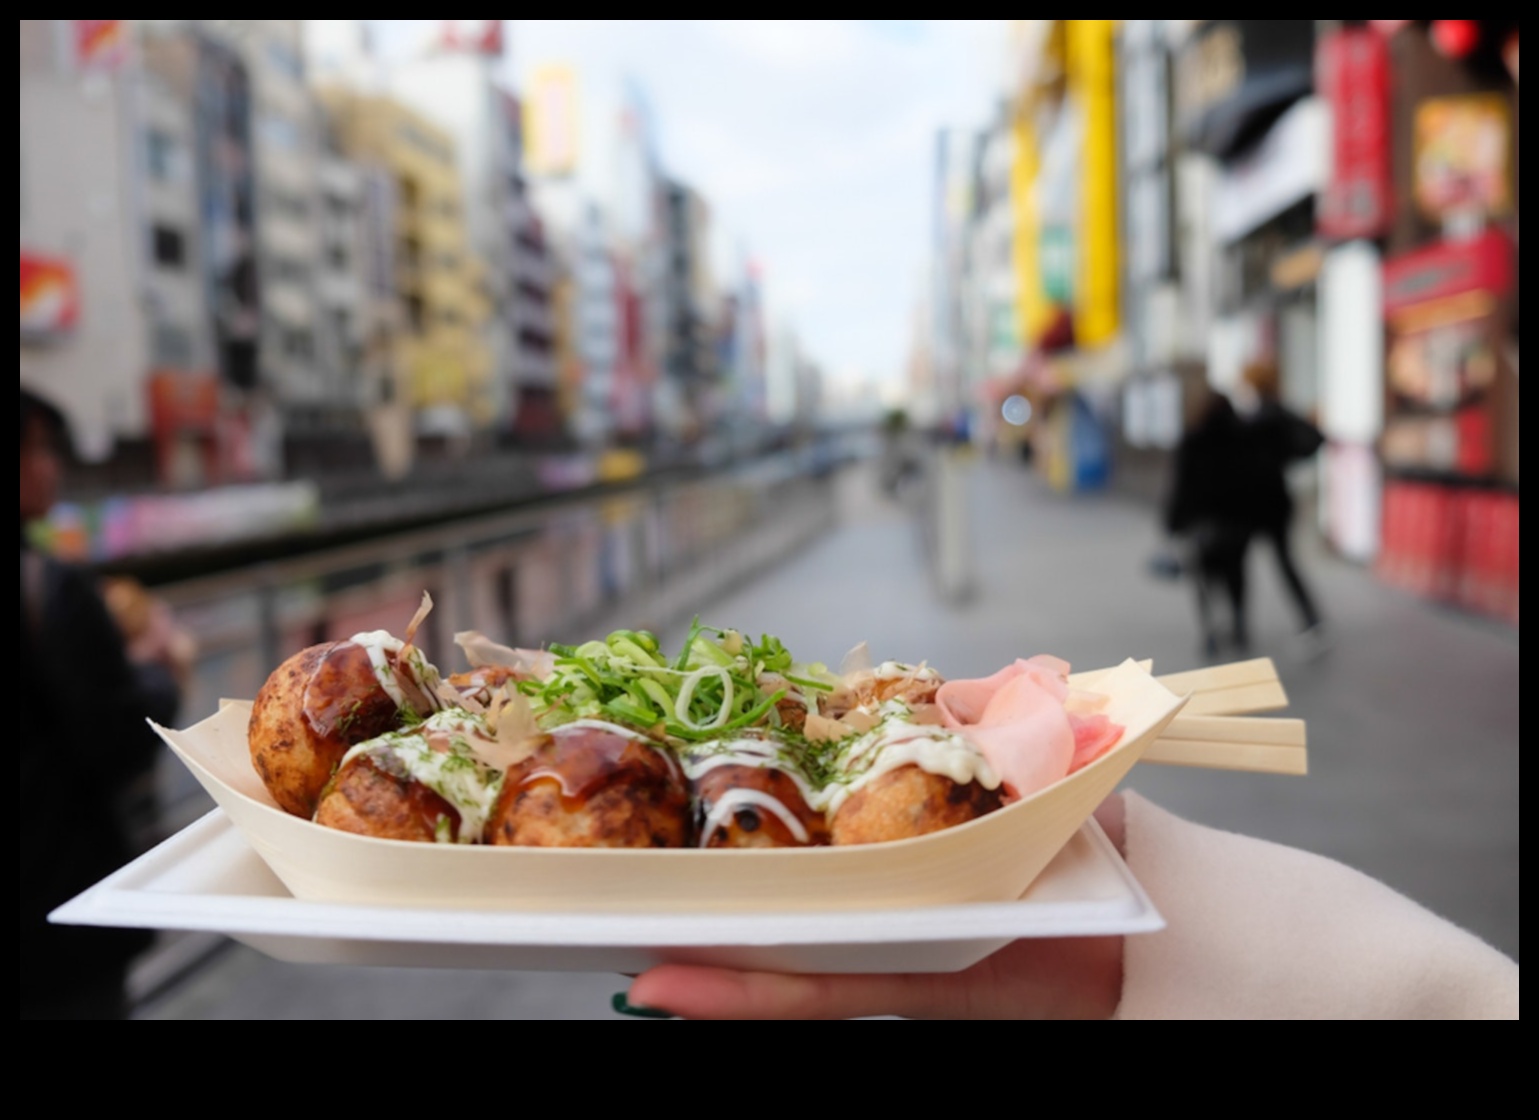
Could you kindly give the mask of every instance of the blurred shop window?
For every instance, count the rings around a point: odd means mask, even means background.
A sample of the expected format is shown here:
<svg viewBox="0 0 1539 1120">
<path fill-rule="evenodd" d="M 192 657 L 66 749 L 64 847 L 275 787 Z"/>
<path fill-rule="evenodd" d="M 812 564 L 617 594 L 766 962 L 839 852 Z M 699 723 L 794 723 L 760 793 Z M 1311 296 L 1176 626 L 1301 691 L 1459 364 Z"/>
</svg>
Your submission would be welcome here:
<svg viewBox="0 0 1539 1120">
<path fill-rule="evenodd" d="M 284 151 L 297 151 L 301 146 L 301 130 L 299 124 L 292 118 L 285 115 L 269 112 L 261 115 L 258 124 L 258 130 L 263 144 L 268 147 Z"/>
<path fill-rule="evenodd" d="M 304 74 L 302 61 L 298 53 L 287 44 L 271 39 L 266 46 L 267 59 L 272 67 L 290 79 L 296 82 L 303 80 Z"/>
<path fill-rule="evenodd" d="M 158 223 L 152 227 L 152 253 L 155 263 L 160 267 L 172 270 L 181 270 L 186 265 L 186 238 L 183 232 L 169 225 Z"/>
<path fill-rule="evenodd" d="M 306 330 L 291 330 L 285 332 L 283 338 L 283 348 L 286 355 L 296 361 L 304 362 L 313 358 L 315 351 L 315 345 L 312 333 Z"/>
<path fill-rule="evenodd" d="M 302 284 L 309 281 L 309 271 L 304 261 L 288 257 L 275 256 L 270 259 L 269 268 L 271 278 L 278 281 L 296 284 Z"/>
<path fill-rule="evenodd" d="M 160 129 L 150 128 L 144 136 L 146 170 L 153 182 L 167 184 L 181 183 L 186 178 L 187 166 L 183 147 L 174 136 Z"/>
<path fill-rule="evenodd" d="M 152 340 L 155 363 L 159 366 L 174 369 L 187 369 L 193 365 L 193 339 L 190 331 L 178 325 L 162 322 L 154 325 Z"/>
<path fill-rule="evenodd" d="M 265 197 L 269 210 L 297 220 L 308 219 L 309 211 L 307 200 L 301 196 L 282 191 L 268 190 Z"/>
</svg>

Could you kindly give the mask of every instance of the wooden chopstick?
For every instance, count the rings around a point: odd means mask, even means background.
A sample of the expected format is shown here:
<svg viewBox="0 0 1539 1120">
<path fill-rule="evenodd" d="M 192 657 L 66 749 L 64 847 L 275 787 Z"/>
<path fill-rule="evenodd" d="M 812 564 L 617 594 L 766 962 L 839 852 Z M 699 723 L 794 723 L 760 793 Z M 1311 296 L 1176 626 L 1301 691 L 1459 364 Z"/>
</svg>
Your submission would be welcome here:
<svg viewBox="0 0 1539 1120">
<path fill-rule="evenodd" d="M 1158 739 L 1146 749 L 1140 761 L 1174 765 L 1290 775 L 1307 775 L 1307 735 L 1304 721 L 1299 719 L 1188 715 L 1184 712 L 1173 719 Z"/>
<path fill-rule="evenodd" d="M 1174 694 L 1190 696 L 1182 716 L 1244 715 L 1279 710 L 1287 707 L 1288 699 L 1271 658 L 1259 658 L 1250 660 L 1160 676 L 1155 678 Z"/>
</svg>

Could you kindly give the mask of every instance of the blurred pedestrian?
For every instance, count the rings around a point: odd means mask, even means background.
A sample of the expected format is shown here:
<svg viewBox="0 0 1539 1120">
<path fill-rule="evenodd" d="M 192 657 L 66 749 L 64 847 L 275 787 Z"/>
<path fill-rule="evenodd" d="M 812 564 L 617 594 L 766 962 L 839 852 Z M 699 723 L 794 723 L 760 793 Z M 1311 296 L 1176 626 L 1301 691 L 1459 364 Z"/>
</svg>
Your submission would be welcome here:
<svg viewBox="0 0 1539 1120">
<path fill-rule="evenodd" d="M 893 409 L 886 414 L 883 422 L 881 448 L 879 463 L 879 479 L 882 490 L 890 497 L 899 498 L 919 480 L 922 467 L 919 448 L 907 414 L 903 409 Z"/>
<path fill-rule="evenodd" d="M 147 600 L 125 606 L 144 615 L 131 652 L 95 581 L 84 572 L 58 562 L 29 546 L 26 525 L 45 516 L 58 496 L 67 430 L 62 415 L 50 404 L 24 389 L 20 390 L 20 648 L 19 673 L 21 889 L 20 1012 L 21 1019 L 119 1019 L 127 1017 L 126 977 L 130 961 L 151 942 L 150 932 L 50 926 L 46 914 L 125 863 L 133 853 L 123 805 L 126 793 L 148 773 L 158 753 L 158 739 L 145 721 L 173 722 L 179 702 L 178 674 L 186 671 L 192 651 L 187 637 L 172 624 L 163 604 Z"/>
<path fill-rule="evenodd" d="M 1164 511 L 1165 532 L 1185 542 L 1185 567 L 1194 585 L 1201 644 L 1206 655 L 1217 655 L 1221 644 L 1214 616 L 1214 599 L 1221 594 L 1229 601 L 1230 638 L 1237 651 L 1247 649 L 1249 640 L 1246 607 L 1245 558 L 1253 518 L 1250 503 L 1256 475 L 1255 461 L 1246 445 L 1246 430 L 1228 396 L 1212 391 L 1196 422 L 1183 437 L 1176 451 L 1173 478 Z"/>
<path fill-rule="evenodd" d="M 1324 444 L 1324 436 L 1312 422 L 1286 408 L 1281 402 L 1279 372 L 1275 363 L 1263 361 L 1249 364 L 1243 374 L 1246 442 L 1253 459 L 1254 492 L 1250 502 L 1250 517 L 1254 534 L 1268 541 L 1299 618 L 1302 636 L 1310 652 L 1323 648 L 1326 638 L 1320 612 L 1295 562 L 1291 545 L 1291 526 L 1295 506 L 1286 475 L 1290 467 L 1313 457 Z"/>
</svg>

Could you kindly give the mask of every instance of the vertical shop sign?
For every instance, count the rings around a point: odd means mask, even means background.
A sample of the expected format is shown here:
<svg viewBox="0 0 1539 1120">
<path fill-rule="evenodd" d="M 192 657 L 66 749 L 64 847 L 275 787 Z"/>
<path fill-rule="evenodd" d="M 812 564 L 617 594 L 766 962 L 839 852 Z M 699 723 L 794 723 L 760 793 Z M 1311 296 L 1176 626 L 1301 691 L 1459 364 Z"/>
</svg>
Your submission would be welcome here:
<svg viewBox="0 0 1539 1120">
<path fill-rule="evenodd" d="M 1112 341 L 1120 326 L 1120 285 L 1115 62 L 1115 20 L 1074 20 L 1067 23 L 1067 39 L 1070 94 L 1078 103 L 1082 119 L 1078 244 L 1079 256 L 1074 288 L 1075 335 L 1079 344 L 1092 347 Z"/>
<path fill-rule="evenodd" d="M 576 71 L 571 66 L 551 64 L 539 67 L 533 72 L 524 103 L 525 156 L 532 171 L 537 175 L 564 176 L 575 171 L 578 160 L 579 135 L 578 80 Z"/>
<path fill-rule="evenodd" d="M 1317 82 L 1332 114 L 1332 158 L 1327 181 L 1317 203 L 1317 224 L 1322 235 L 1341 240 L 1378 236 L 1386 231 L 1390 216 L 1389 115 L 1389 64 L 1387 43 L 1381 36 L 1364 29 L 1344 29 L 1325 36 L 1318 45 Z"/>
</svg>

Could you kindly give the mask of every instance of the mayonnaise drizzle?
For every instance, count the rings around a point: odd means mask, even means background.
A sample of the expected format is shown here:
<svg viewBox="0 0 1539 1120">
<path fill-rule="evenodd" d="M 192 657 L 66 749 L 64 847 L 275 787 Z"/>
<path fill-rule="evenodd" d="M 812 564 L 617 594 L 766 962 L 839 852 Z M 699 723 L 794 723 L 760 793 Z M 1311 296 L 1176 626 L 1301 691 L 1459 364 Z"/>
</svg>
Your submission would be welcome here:
<svg viewBox="0 0 1539 1120">
<path fill-rule="evenodd" d="M 849 780 L 832 782 L 819 792 L 813 805 L 832 818 L 847 799 L 875 778 L 903 766 L 912 764 L 927 772 L 943 776 L 960 785 L 976 781 L 987 790 L 999 788 L 1000 778 L 980 751 L 965 739 L 944 727 L 908 722 L 901 707 L 883 705 L 887 716 L 883 723 L 853 741 L 841 760 L 841 768 Z"/>
<path fill-rule="evenodd" d="M 774 739 L 754 738 L 739 738 L 710 744 L 709 749 L 691 752 L 683 758 L 683 769 L 691 781 L 697 781 L 710 770 L 723 766 L 740 766 L 780 770 L 796 783 L 804 798 L 810 804 L 814 794 L 809 783 L 798 767 L 783 751 L 780 745 Z"/>
<path fill-rule="evenodd" d="M 461 815 L 458 843 L 478 843 L 503 786 L 503 773 L 482 763 L 474 754 L 469 739 L 495 740 L 480 717 L 470 712 L 449 710 L 435 714 L 410 731 L 392 733 L 354 746 L 343 758 L 341 768 L 360 755 L 368 755 L 395 766 L 449 802 Z M 446 830 L 439 830 L 440 842 L 449 840 Z"/>
<path fill-rule="evenodd" d="M 574 729 L 585 729 L 603 731 L 657 747 L 662 745 L 654 738 L 644 733 L 619 724 L 597 719 L 587 718 L 560 724 L 550 728 L 550 733 L 562 732 Z"/>
<path fill-rule="evenodd" d="M 705 848 L 717 828 L 722 826 L 733 817 L 739 808 L 750 806 L 768 811 L 780 820 L 800 844 L 809 843 L 810 835 L 800 819 L 775 796 L 756 790 L 738 787 L 728 791 L 716 801 L 701 828 L 699 846 Z"/>
<path fill-rule="evenodd" d="M 376 677 L 382 687 L 399 708 L 418 710 L 419 705 L 408 697 L 397 678 L 397 673 L 410 672 L 433 711 L 442 709 L 443 702 L 436 693 L 440 678 L 438 671 L 414 645 L 403 666 L 399 655 L 406 644 L 385 630 L 356 633 L 349 641 L 364 649 L 368 655 Z M 392 666 L 387 656 L 390 652 L 397 655 L 396 665 Z"/>
<path fill-rule="evenodd" d="M 685 773 L 692 782 L 696 782 L 708 772 L 722 766 L 737 766 L 776 770 L 787 775 L 794 781 L 804 801 L 810 806 L 815 795 L 801 770 L 788 758 L 775 740 L 764 738 L 737 738 L 711 744 L 709 751 L 697 751 L 685 756 L 682 763 Z M 727 823 L 739 808 L 749 806 L 766 810 L 782 821 L 798 843 L 809 843 L 810 835 L 798 815 L 771 793 L 735 786 L 723 794 L 714 802 L 700 830 L 699 847 L 706 847 L 715 830 Z"/>
</svg>

